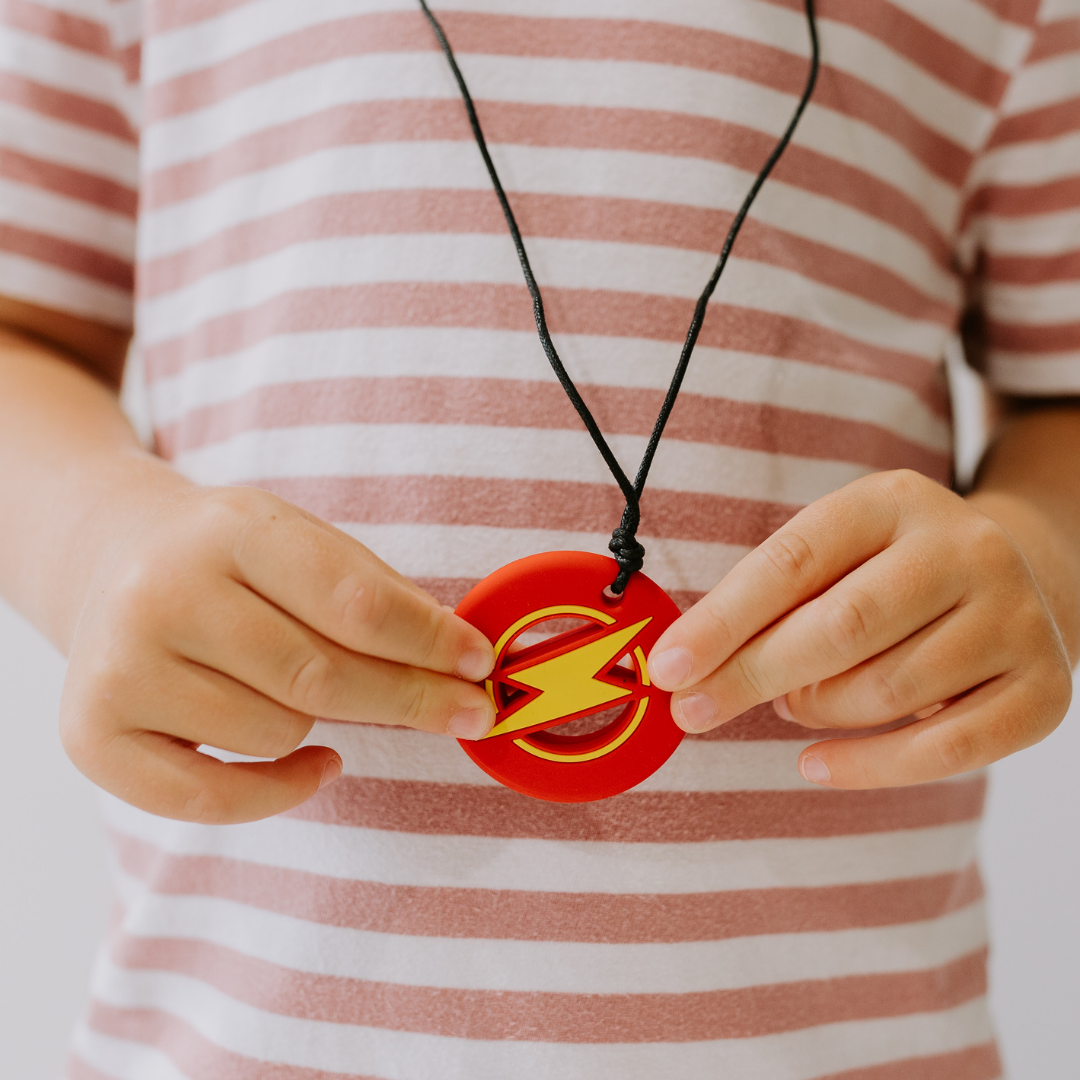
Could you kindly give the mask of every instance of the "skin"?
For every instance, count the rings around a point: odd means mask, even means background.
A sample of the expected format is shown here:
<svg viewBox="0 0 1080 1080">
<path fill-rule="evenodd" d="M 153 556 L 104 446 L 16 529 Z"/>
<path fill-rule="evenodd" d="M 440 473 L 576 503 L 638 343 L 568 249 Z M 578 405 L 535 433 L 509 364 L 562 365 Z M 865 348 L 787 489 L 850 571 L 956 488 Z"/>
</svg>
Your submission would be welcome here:
<svg viewBox="0 0 1080 1080">
<path fill-rule="evenodd" d="M 211 824 L 253 820 L 291 809 L 341 774 L 341 761 L 330 747 L 300 746 L 317 716 L 481 737 L 494 723 L 492 703 L 477 685 L 494 662 L 488 641 L 343 533 L 264 491 L 194 486 L 140 447 L 116 400 L 128 338 L 118 330 L 0 298 L 0 475 L 0 590 L 71 658 L 59 718 L 64 747 L 84 774 L 119 797 L 156 814 Z M 965 500 L 912 472 L 877 473 L 813 504 L 742 561 L 720 585 L 667 631 L 649 658 L 653 681 L 676 692 L 672 712 L 683 726 L 702 731 L 774 697 L 778 710 L 810 727 L 866 728 L 945 704 L 936 714 L 886 734 L 818 743 L 799 758 L 804 776 L 842 788 L 918 783 L 976 767 L 1037 741 L 1061 720 L 1070 698 L 1070 666 L 1080 647 L 1080 409 L 1060 405 L 1014 416 L 984 468 L 977 492 Z M 201 743 L 272 761 L 224 764 L 196 751 Z M 704 724 L 693 707 L 713 701 Z"/>
<path fill-rule="evenodd" d="M 1080 654 L 1080 408 L 1068 403 L 1015 409 L 983 465 L 974 492 L 965 499 L 912 471 L 875 473 L 811 504 L 740 562 L 721 583 L 664 633 L 649 657 L 649 673 L 657 685 L 673 691 L 672 715 L 686 731 L 703 732 L 726 722 L 753 706 L 772 700 L 777 715 L 811 728 L 858 732 L 914 717 L 914 722 L 860 738 L 833 738 L 807 747 L 798 761 L 804 779 L 831 787 L 855 789 L 906 785 L 937 780 L 983 766 L 1041 740 L 1057 726 L 1071 702 L 1071 669 Z"/>
<path fill-rule="evenodd" d="M 489 674 L 495 657 L 487 639 L 345 534 L 271 494 L 248 488 L 204 488 L 189 482 L 142 448 L 119 408 L 116 392 L 127 342 L 123 334 L 68 318 L 60 326 L 70 332 L 58 342 L 50 313 L 8 300 L 0 309 L 10 329 L 0 332 L 0 499 L 6 510 L 0 530 L 0 590 L 70 658 L 60 712 L 61 741 L 74 762 L 93 782 L 138 807 L 168 817 L 208 823 L 248 822 L 290 809 L 341 775 L 342 761 L 330 747 L 300 746 L 317 717 L 398 725 L 475 739 L 494 723 L 494 705 L 476 681 Z M 201 743 L 271 761 L 225 764 L 197 751 Z"/>
</svg>

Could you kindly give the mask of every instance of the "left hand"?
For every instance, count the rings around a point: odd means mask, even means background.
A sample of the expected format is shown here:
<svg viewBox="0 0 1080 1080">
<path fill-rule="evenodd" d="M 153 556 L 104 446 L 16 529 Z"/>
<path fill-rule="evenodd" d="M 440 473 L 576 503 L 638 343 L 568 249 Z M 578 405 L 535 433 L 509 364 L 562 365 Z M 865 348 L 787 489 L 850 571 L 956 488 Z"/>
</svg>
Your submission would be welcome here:
<svg viewBox="0 0 1080 1080">
<path fill-rule="evenodd" d="M 810 746 L 801 753 L 798 766 L 805 779 L 837 788 L 871 788 L 921 783 L 976 769 L 1038 741 L 1053 730 L 1065 714 L 1071 697 L 1071 671 L 1060 633 L 1025 556 L 1004 528 L 970 503 L 918 473 L 903 470 L 867 476 L 805 508 L 745 558 L 715 588 L 664 633 L 649 656 L 649 675 L 659 687 L 673 691 L 672 716 L 686 731 L 701 732 L 725 723 L 753 706 L 771 700 L 778 714 L 809 728 L 854 729 L 875 727 L 912 716 L 913 722 L 870 737 L 833 739 Z"/>
</svg>

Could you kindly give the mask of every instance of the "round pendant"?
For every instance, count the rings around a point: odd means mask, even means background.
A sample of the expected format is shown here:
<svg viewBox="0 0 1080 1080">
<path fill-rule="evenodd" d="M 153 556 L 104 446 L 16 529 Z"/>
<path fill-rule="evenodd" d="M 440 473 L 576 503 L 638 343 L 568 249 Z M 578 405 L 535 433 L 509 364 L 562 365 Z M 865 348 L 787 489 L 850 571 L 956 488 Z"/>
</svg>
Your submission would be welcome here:
<svg viewBox="0 0 1080 1080">
<path fill-rule="evenodd" d="M 618 567 L 611 558 L 583 552 L 554 552 L 531 556 L 506 565 L 477 584 L 462 601 L 455 612 L 483 632 L 494 645 L 497 662 L 485 686 L 497 709 L 496 726 L 481 741 L 458 740 L 479 767 L 504 785 L 532 797 L 559 802 L 591 802 L 621 793 L 643 781 L 670 757 L 684 736 L 670 716 L 670 694 L 651 685 L 646 671 L 646 656 L 661 634 L 681 613 L 664 591 L 640 572 L 632 576 L 623 597 L 612 602 L 602 592 L 614 580 Z"/>
</svg>

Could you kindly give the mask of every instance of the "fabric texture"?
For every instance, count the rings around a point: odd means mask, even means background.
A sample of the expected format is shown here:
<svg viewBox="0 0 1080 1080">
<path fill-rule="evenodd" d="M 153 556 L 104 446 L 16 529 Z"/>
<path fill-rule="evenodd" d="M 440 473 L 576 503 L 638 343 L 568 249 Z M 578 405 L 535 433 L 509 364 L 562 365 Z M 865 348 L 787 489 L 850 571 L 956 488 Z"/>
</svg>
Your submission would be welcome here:
<svg viewBox="0 0 1080 1080">
<path fill-rule="evenodd" d="M 794 763 L 809 734 L 760 707 L 709 735 L 687 738 L 668 764 L 638 789 L 598 804 L 563 806 L 532 801 L 490 782 L 450 740 L 411 731 L 319 722 L 310 738 L 342 753 L 345 776 L 293 813 L 251 825 L 214 829 L 156 819 L 106 797 L 120 901 L 70 1063 L 71 1080 L 248 1080 L 748 1077 L 763 1080 L 992 1080 L 1001 1074 L 985 1003 L 985 921 L 974 847 L 985 782 L 981 774 L 911 789 L 839 793 L 804 784 Z M 122 326 L 134 319 L 159 451 L 204 484 L 247 483 L 270 489 L 335 523 L 449 604 L 499 565 L 539 550 L 603 550 L 622 508 L 619 493 L 542 356 L 518 265 L 450 73 L 417 7 L 404 0 L 8 0 L 0 6 L 0 293 Z M 988 378 L 1001 389 L 1032 394 L 1080 392 L 1080 2 L 1065 0 L 820 0 L 823 69 L 812 104 L 745 226 L 715 298 L 642 503 L 646 572 L 686 608 L 798 508 L 870 471 L 907 467 L 948 483 L 952 439 L 942 358 L 969 296 L 980 304 Z M 459 0 L 435 8 L 458 55 L 528 246 L 563 358 L 624 464 L 637 464 L 699 293 L 733 213 L 790 115 L 806 74 L 808 33 L 798 0 Z"/>
</svg>

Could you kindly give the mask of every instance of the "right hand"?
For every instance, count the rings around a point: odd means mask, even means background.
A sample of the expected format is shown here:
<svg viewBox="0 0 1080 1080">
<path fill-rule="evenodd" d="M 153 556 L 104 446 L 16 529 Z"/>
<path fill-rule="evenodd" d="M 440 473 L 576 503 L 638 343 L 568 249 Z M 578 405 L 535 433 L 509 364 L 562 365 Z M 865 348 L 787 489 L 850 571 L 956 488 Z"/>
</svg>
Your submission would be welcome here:
<svg viewBox="0 0 1080 1080">
<path fill-rule="evenodd" d="M 248 488 L 199 488 L 185 485 L 159 500 L 99 560 L 75 630 L 61 708 L 61 739 L 71 759 L 91 780 L 120 798 L 153 814 L 218 825 L 259 819 L 293 808 L 340 775 L 342 760 L 330 747 L 300 746 L 317 718 L 396 725 L 469 738 L 481 738 L 494 724 L 494 705 L 477 682 L 491 672 L 494 651 L 485 637 L 342 532 L 270 493 Z M 271 761 L 226 764 L 196 750 L 202 744 Z"/>
</svg>

